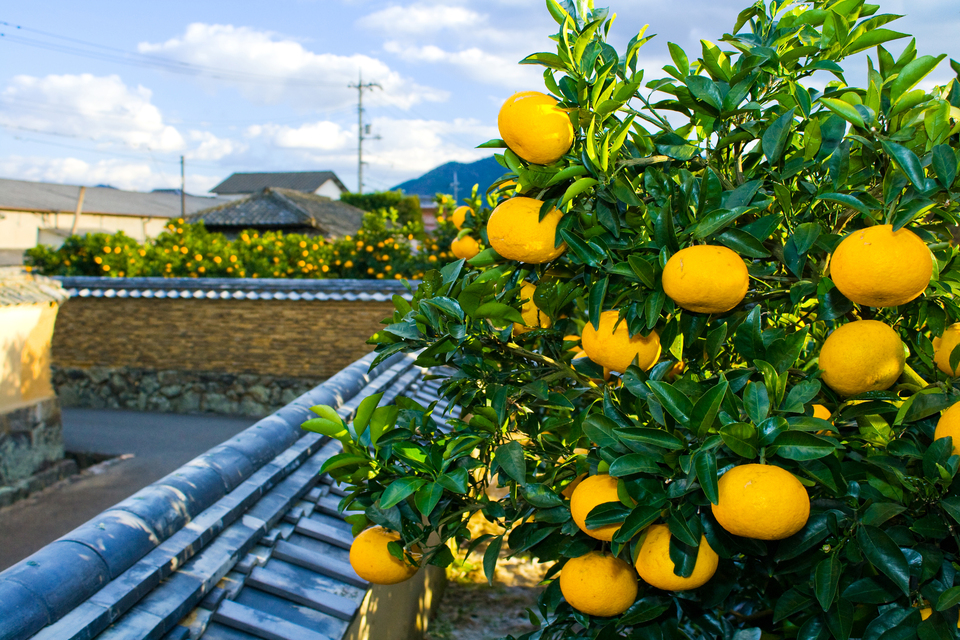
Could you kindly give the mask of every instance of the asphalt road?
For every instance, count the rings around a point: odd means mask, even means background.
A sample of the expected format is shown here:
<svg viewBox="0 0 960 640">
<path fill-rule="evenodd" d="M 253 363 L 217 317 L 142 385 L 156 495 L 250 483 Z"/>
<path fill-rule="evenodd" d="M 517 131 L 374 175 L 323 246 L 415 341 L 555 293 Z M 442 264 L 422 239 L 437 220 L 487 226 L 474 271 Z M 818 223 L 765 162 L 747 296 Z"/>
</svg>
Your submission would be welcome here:
<svg viewBox="0 0 960 640">
<path fill-rule="evenodd" d="M 127 458 L 98 466 L 99 473 L 85 472 L 6 508 L 0 510 L 0 572 L 145 487 L 256 422 L 254 418 L 205 415 L 185 415 L 106 410 L 63 409 L 64 444 L 67 451 L 114 455 L 133 454 Z"/>
</svg>

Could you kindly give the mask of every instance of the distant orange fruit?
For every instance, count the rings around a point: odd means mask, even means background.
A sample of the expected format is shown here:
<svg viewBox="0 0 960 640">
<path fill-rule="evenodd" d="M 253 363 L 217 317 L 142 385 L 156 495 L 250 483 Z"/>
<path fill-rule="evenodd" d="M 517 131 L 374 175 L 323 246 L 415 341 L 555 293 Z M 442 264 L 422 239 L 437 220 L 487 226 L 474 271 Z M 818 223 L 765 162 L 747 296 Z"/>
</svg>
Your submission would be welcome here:
<svg viewBox="0 0 960 640">
<path fill-rule="evenodd" d="M 451 251 L 457 258 L 466 259 L 470 259 L 476 256 L 480 251 L 480 244 L 472 237 L 467 235 L 461 238 L 455 239 L 451 244 Z"/>
<path fill-rule="evenodd" d="M 953 438 L 953 455 L 960 454 L 960 403 L 952 405 L 943 412 L 935 428 L 934 439 L 941 439 L 949 436 Z"/>
<path fill-rule="evenodd" d="M 466 215 L 473 212 L 471 208 L 467 206 L 461 206 L 454 210 L 451 216 L 451 220 L 457 229 L 461 229 L 465 221 Z"/>
<path fill-rule="evenodd" d="M 934 360 L 940 370 L 951 377 L 957 377 L 960 373 L 960 365 L 955 369 L 950 366 L 950 357 L 954 348 L 960 343 L 960 323 L 955 323 L 946 328 L 942 337 L 934 337 L 932 341 L 934 349 Z"/>
</svg>

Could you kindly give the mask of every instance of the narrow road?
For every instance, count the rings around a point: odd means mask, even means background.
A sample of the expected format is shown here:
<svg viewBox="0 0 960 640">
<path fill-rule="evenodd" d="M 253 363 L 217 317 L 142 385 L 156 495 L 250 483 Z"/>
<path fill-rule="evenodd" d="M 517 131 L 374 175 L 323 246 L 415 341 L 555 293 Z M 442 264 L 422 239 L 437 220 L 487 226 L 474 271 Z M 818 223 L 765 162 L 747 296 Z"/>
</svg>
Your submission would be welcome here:
<svg viewBox="0 0 960 640">
<path fill-rule="evenodd" d="M 63 409 L 64 438 L 66 451 L 114 455 L 133 454 L 130 458 L 103 465 L 100 473 L 83 473 L 6 508 L 0 510 L 0 572 L 145 487 L 256 422 L 255 418 L 206 415 L 180 415 L 111 410 Z"/>
</svg>

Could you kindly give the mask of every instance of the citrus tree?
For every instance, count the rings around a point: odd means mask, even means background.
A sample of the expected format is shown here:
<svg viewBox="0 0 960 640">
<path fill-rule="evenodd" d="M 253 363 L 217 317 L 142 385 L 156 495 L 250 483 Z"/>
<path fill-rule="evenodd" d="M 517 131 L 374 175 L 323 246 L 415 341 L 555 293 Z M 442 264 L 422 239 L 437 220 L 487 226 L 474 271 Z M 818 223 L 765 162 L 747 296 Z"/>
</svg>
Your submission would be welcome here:
<svg viewBox="0 0 960 640">
<path fill-rule="evenodd" d="M 920 55 L 913 41 L 885 26 L 898 18 L 860 0 L 756 3 L 739 14 L 730 32 L 691 55 L 673 43 L 665 78 L 649 80 L 638 66 L 638 50 L 650 38 L 642 31 L 619 53 L 607 41 L 615 16 L 604 9 L 546 0 L 557 25 L 556 52 L 533 53 L 521 63 L 543 65 L 545 90 L 511 96 L 499 114 L 501 155 L 512 197 L 465 220 L 487 250 L 427 274 L 410 302 L 396 298 L 396 312 L 373 338 L 380 360 L 400 351 L 419 351 L 417 362 L 443 376 L 443 393 L 462 413 L 452 418 L 403 397 L 379 407 L 380 395 L 364 400 L 350 425 L 325 406 L 305 427 L 341 439 L 344 449 L 323 468 L 352 488 L 343 504 L 375 569 L 354 564 L 373 581 L 403 579 L 416 563 L 445 566 L 459 553 L 485 543 L 484 566 L 490 577 L 503 548 L 551 563 L 529 638 L 954 638 L 958 624 L 960 495 L 954 441 L 960 428 L 956 377 L 960 363 L 960 310 L 952 297 L 960 282 L 956 243 L 960 84 L 920 85 L 945 56 Z M 867 51 L 865 87 L 848 84 L 843 59 Z M 478 513 L 509 533 L 472 538 L 466 522 Z M 908 43 L 896 57 L 883 44 L 894 39 Z"/>
</svg>

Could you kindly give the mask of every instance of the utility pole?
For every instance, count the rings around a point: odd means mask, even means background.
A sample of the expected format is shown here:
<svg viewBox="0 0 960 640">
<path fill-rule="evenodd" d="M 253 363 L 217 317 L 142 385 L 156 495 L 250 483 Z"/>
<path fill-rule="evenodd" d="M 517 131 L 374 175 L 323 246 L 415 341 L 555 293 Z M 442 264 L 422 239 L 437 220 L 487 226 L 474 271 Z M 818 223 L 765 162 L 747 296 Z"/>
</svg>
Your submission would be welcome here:
<svg viewBox="0 0 960 640">
<path fill-rule="evenodd" d="M 185 175 L 184 156 L 180 155 L 181 181 L 180 196 L 181 206 L 181 218 L 185 218 Z"/>
<path fill-rule="evenodd" d="M 458 192 L 459 183 L 457 173 L 455 170 L 453 176 L 453 181 L 451 185 L 453 188 L 454 202 L 455 206 L 459 201 Z"/>
<path fill-rule="evenodd" d="M 363 142 L 367 139 L 380 139 L 380 135 L 374 136 L 370 136 L 369 124 L 365 128 L 363 122 L 363 116 L 364 110 L 362 104 L 363 90 L 372 90 L 375 88 L 383 88 L 377 83 L 370 83 L 364 84 L 362 80 L 362 71 L 358 75 L 358 83 L 348 85 L 349 88 L 356 88 L 358 92 L 358 194 L 363 194 Z"/>
</svg>

